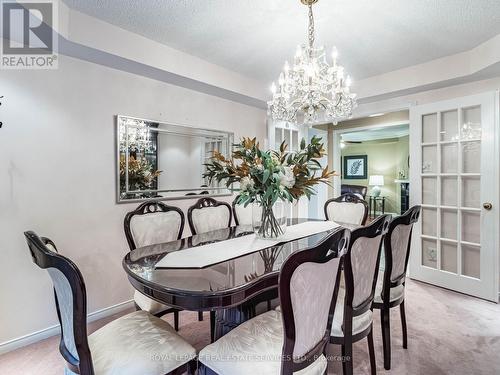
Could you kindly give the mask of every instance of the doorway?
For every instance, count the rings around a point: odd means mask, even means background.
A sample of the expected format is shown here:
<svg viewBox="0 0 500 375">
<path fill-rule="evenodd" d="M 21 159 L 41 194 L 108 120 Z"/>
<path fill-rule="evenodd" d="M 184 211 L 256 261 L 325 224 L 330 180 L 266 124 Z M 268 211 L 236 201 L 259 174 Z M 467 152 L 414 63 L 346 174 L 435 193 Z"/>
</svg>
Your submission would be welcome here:
<svg viewBox="0 0 500 375">
<path fill-rule="evenodd" d="M 409 141 L 409 110 L 403 110 L 395 112 L 375 114 L 365 117 L 342 122 L 334 128 L 331 135 L 333 139 L 333 149 L 331 153 L 334 168 L 339 176 L 334 179 L 334 188 L 332 192 L 332 198 L 347 192 L 353 192 L 359 195 L 369 203 L 370 209 L 369 219 L 371 220 L 383 213 L 388 214 L 399 215 L 409 207 Z"/>
</svg>

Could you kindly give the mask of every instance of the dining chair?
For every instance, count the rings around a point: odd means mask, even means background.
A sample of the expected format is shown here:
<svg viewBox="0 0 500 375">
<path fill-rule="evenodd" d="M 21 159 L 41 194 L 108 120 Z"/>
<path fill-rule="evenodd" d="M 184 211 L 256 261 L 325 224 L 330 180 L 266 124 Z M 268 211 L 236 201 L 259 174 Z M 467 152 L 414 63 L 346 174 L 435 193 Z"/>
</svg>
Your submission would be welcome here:
<svg viewBox="0 0 500 375">
<path fill-rule="evenodd" d="M 228 228 L 231 226 L 232 216 L 232 212 L 231 207 L 228 203 L 215 200 L 215 199 L 207 197 L 200 199 L 188 209 L 188 221 L 192 235 L 203 233 L 219 229 Z M 213 343 L 215 326 L 215 311 L 210 312 L 211 340 Z M 198 315 L 199 321 L 203 320 L 203 313 L 199 311 Z"/>
<path fill-rule="evenodd" d="M 237 204 L 238 196 L 232 201 L 232 208 L 234 219 L 236 225 L 252 225 L 253 205 L 249 203 L 246 207 L 242 204 Z"/>
<path fill-rule="evenodd" d="M 417 205 L 411 208 L 402 215 L 393 219 L 389 226 L 388 232 L 384 240 L 384 249 L 385 267 L 383 276 L 378 278 L 373 308 L 381 310 L 381 318 L 384 360 L 384 368 L 389 370 L 391 366 L 390 322 L 390 309 L 399 306 L 402 326 L 403 344 L 403 348 L 407 350 L 407 330 L 405 308 L 405 280 L 410 250 L 413 225 L 418 221 L 421 207 Z"/>
<path fill-rule="evenodd" d="M 185 219 L 183 213 L 179 208 L 167 205 L 158 201 L 150 200 L 141 204 L 133 211 L 127 213 L 124 219 L 124 227 L 125 235 L 131 251 L 139 247 L 173 241 L 181 238 L 183 232 Z M 144 295 L 136 290 L 134 293 L 134 301 L 137 310 L 144 310 L 158 317 L 170 313 L 174 313 L 174 326 L 177 331 L 179 328 L 179 309 L 169 307 L 154 300 Z"/>
<path fill-rule="evenodd" d="M 201 374 L 238 375 L 258 374 L 275 375 L 314 375 L 325 374 L 327 367 L 327 360 L 325 356 L 325 348 L 328 342 L 335 306 L 335 296 L 338 290 L 340 257 L 336 254 L 346 251 L 350 233 L 347 229 L 339 228 L 316 246 L 291 254 L 283 264 L 279 277 L 279 294 L 281 305 L 281 310 L 272 310 L 257 316 L 241 324 L 215 342 L 202 349 L 199 354 L 199 368 Z"/>
<path fill-rule="evenodd" d="M 339 197 L 330 199 L 325 202 L 324 211 L 326 220 L 329 220 L 337 222 L 358 225 L 365 225 L 368 214 L 368 205 L 365 200 L 354 194 L 350 193 L 346 193 L 339 196 Z"/>
<path fill-rule="evenodd" d="M 230 227 L 232 219 L 232 211 L 231 207 L 228 203 L 216 200 L 212 198 L 206 197 L 200 199 L 188 209 L 188 222 L 193 235 L 219 229 Z"/>
<path fill-rule="evenodd" d="M 87 331 L 87 298 L 84 280 L 77 266 L 69 259 L 57 253 L 54 243 L 47 239 L 43 240 L 32 231 L 24 232 L 34 264 L 47 270 L 53 282 L 55 295 L 55 305 L 61 328 L 61 336 L 59 350 L 66 363 L 65 374 L 98 375 L 112 375 L 116 374 L 131 375 L 153 375 L 166 374 L 179 375 L 185 372 L 194 373 L 196 350 L 174 331 L 167 322 L 144 311 L 137 311 L 118 318 L 88 336 Z"/>
<path fill-rule="evenodd" d="M 345 289 L 339 288 L 333 320 L 330 339 L 331 344 L 341 345 L 343 361 L 342 365 L 344 375 L 352 375 L 353 371 L 352 344 L 367 336 L 370 361 L 371 373 L 376 375 L 376 364 L 373 341 L 372 322 L 373 318 L 372 305 L 374 298 L 382 244 L 384 236 L 388 229 L 390 220 L 390 215 L 382 215 L 368 226 L 352 230 L 348 250 L 343 256 L 343 272 Z"/>
</svg>

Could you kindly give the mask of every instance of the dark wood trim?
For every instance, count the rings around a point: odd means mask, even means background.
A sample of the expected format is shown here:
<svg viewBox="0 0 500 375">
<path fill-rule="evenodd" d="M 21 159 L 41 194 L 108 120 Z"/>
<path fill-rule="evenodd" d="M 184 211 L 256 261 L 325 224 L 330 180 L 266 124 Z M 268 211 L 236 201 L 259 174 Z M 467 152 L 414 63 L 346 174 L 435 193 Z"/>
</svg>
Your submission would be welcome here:
<svg viewBox="0 0 500 375">
<path fill-rule="evenodd" d="M 197 232 L 193 222 L 192 217 L 193 211 L 209 207 L 215 207 L 224 206 L 228 208 L 229 214 L 229 219 L 227 227 L 231 227 L 232 217 L 232 210 L 230 205 L 226 202 L 218 201 L 212 198 L 206 197 L 199 199 L 193 206 L 189 207 L 187 215 L 190 229 L 193 235 L 197 234 Z"/>
<path fill-rule="evenodd" d="M 282 354 L 282 359 L 281 374 L 286 375 L 290 375 L 305 368 L 314 362 L 321 355 L 325 352 L 325 348 L 329 340 L 338 290 L 340 277 L 340 264 L 332 295 L 327 324 L 323 337 L 303 358 L 297 359 L 293 357 L 296 335 L 295 322 L 291 296 L 290 283 L 295 270 L 303 263 L 326 263 L 344 252 L 347 248 L 349 243 L 350 233 L 348 229 L 339 228 L 327 237 L 315 247 L 303 250 L 290 255 L 282 267 L 279 279 L 279 294 L 284 327 L 285 339 Z"/>
<path fill-rule="evenodd" d="M 342 256 L 343 262 L 345 286 L 345 297 L 343 321 L 342 327 L 344 335 L 341 337 L 330 336 L 330 343 L 334 344 L 338 344 L 342 346 L 342 354 L 347 359 L 343 363 L 344 375 L 352 374 L 353 370 L 352 347 L 354 343 L 368 336 L 368 344 L 371 346 L 370 342 L 372 329 L 372 323 L 367 329 L 354 335 L 352 333 L 352 328 L 353 318 L 365 313 L 372 308 L 377 280 L 381 251 L 383 241 L 389 227 L 390 219 L 390 215 L 384 215 L 379 217 L 368 226 L 356 229 L 351 232 L 351 238 L 347 252 Z M 353 244 L 360 238 L 374 238 L 380 235 L 380 240 L 377 251 L 377 257 L 375 271 L 373 276 L 371 293 L 367 299 L 357 306 L 353 306 L 354 291 L 354 278 L 352 266 L 351 252 Z M 370 363 L 375 363 L 374 352 L 369 349 L 369 353 L 374 355 L 370 359 Z M 372 374 L 376 372 L 376 367 L 371 367 Z"/>
<path fill-rule="evenodd" d="M 328 216 L 328 211 L 327 209 L 329 204 L 333 202 L 340 203 L 349 203 L 362 204 L 364 207 L 364 213 L 361 225 L 365 225 L 367 219 L 368 213 L 368 204 L 365 200 L 354 194 L 350 193 L 346 193 L 339 196 L 340 197 L 330 199 L 325 202 L 324 207 L 324 212 L 326 220 L 330 220 Z"/>
<path fill-rule="evenodd" d="M 384 368 L 388 371 L 391 367 L 390 321 L 390 309 L 399 306 L 402 324 L 403 342 L 403 347 L 407 348 L 407 336 L 406 319 L 404 305 L 405 294 L 401 297 L 392 301 L 390 299 L 390 289 L 400 285 L 405 285 L 405 280 L 410 253 L 411 241 L 413 230 L 413 224 L 417 222 L 420 215 L 421 207 L 417 205 L 412 207 L 402 215 L 393 219 L 389 226 L 387 234 L 384 239 L 384 246 L 385 266 L 381 296 L 382 302 L 373 302 L 373 309 L 381 309 L 381 318 L 384 358 Z M 392 280 L 393 259 L 392 236 L 395 228 L 400 225 L 412 225 L 410 232 L 406 248 L 404 272 Z"/>
<path fill-rule="evenodd" d="M 131 232 L 130 223 L 132 218 L 137 215 L 145 215 L 160 212 L 169 212 L 173 211 L 177 212 L 180 216 L 181 222 L 178 233 L 177 238 L 179 240 L 182 236 L 185 220 L 182 210 L 177 207 L 167 205 L 159 201 L 155 200 L 150 200 L 140 204 L 136 209 L 132 211 L 127 213 L 124 219 L 124 229 L 126 237 L 130 250 L 133 250 L 137 248 L 137 246 L 134 241 L 133 236 Z M 170 228 L 165 228 L 166 231 Z"/>
<path fill-rule="evenodd" d="M 240 196 L 236 196 L 231 205 L 232 206 L 232 210 L 234 218 L 235 224 L 237 226 L 239 225 L 239 221 L 236 210 L 237 201 L 239 197 Z"/>
</svg>

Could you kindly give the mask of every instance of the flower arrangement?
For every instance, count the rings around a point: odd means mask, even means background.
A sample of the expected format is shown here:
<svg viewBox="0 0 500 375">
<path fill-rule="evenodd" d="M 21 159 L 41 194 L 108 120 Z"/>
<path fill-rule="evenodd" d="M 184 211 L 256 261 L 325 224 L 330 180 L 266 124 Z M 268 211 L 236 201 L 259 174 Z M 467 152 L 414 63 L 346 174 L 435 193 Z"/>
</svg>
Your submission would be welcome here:
<svg viewBox="0 0 500 375">
<path fill-rule="evenodd" d="M 144 157 L 135 157 L 130 154 L 128 161 L 128 174 L 129 190 L 147 190 L 151 188 L 154 181 L 162 172 L 154 169 L 151 163 Z M 120 157 L 120 181 L 121 191 L 126 191 L 125 186 L 126 178 L 125 180 L 126 168 L 126 157 L 123 153 Z"/>
<path fill-rule="evenodd" d="M 308 146 L 303 138 L 300 144 L 300 150 L 296 152 L 288 152 L 286 142 L 281 143 L 279 151 L 272 150 L 262 151 L 256 139 L 243 138 L 239 144 L 235 143 L 231 159 L 227 159 L 221 154 L 215 151 L 210 162 L 206 164 L 206 171 L 203 177 L 208 177 L 209 181 L 225 182 L 228 188 L 235 183 L 239 183 L 239 196 L 237 202 L 246 206 L 251 203 L 258 204 L 262 210 L 259 227 L 255 232 L 262 237 L 278 237 L 284 233 L 284 227 L 275 216 L 273 208 L 276 202 L 294 202 L 302 196 L 310 197 L 315 194 L 314 185 L 321 183 L 329 184 L 329 180 L 335 173 L 328 170 L 328 165 L 324 169 L 318 160 L 326 154 L 320 137 L 312 137 L 311 142 Z"/>
</svg>

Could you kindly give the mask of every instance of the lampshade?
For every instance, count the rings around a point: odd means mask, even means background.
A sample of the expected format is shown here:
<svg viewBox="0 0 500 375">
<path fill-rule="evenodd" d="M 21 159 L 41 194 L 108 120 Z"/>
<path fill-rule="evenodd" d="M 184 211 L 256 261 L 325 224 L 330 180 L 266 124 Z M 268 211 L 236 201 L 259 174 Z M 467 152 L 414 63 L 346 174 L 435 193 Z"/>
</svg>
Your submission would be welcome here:
<svg viewBox="0 0 500 375">
<path fill-rule="evenodd" d="M 383 186 L 384 184 L 384 176 L 380 175 L 371 175 L 369 178 L 369 185 L 372 186 Z"/>
</svg>

